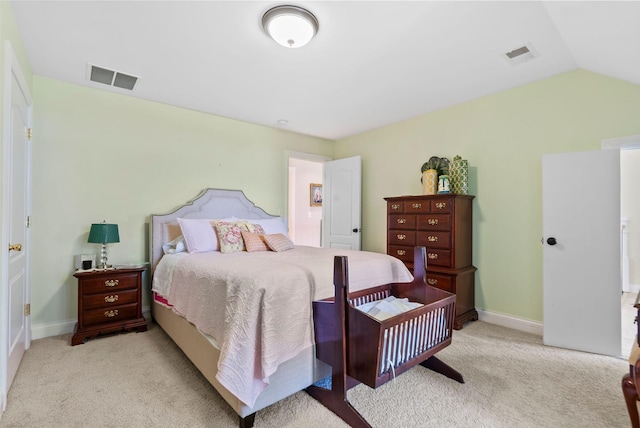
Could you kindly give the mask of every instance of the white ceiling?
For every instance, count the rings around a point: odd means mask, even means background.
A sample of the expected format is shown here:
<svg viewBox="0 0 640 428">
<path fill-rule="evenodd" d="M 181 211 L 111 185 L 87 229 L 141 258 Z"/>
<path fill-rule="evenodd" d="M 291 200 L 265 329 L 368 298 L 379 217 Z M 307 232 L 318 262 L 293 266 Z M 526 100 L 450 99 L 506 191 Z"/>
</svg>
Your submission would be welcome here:
<svg viewBox="0 0 640 428">
<path fill-rule="evenodd" d="M 14 13 L 34 74 L 71 83 L 98 88 L 226 117 L 330 139 L 338 139 L 579 68 L 640 84 L 640 2 L 592 1 L 549 2 L 427 1 L 193 1 L 48 1 L 11 1 Z M 260 23 L 263 12 L 278 4 L 293 4 L 309 9 L 320 21 L 319 33 L 305 48 L 283 49 L 263 33 Z M 133 91 L 106 86 L 88 80 L 88 63 L 141 77 Z M 503 54 L 528 43 L 539 56 L 519 65 L 510 64 Z M 277 123 L 282 119 L 289 121 L 285 126 Z"/>
</svg>

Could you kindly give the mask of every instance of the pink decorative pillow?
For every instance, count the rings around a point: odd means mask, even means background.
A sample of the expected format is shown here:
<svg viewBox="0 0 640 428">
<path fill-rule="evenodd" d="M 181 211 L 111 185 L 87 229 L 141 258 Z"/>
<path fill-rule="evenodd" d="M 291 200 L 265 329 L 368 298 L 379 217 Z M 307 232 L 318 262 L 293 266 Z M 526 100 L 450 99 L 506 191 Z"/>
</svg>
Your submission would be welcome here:
<svg viewBox="0 0 640 428">
<path fill-rule="evenodd" d="M 265 242 L 264 238 L 264 234 L 253 233 L 244 231 L 242 231 L 242 236 L 244 240 L 245 245 L 248 252 L 262 251 L 269 251 L 269 248 Z"/>
<path fill-rule="evenodd" d="M 274 251 L 279 252 L 290 250 L 295 248 L 294 243 L 287 237 L 284 234 L 278 233 L 274 234 L 264 235 L 264 238 L 269 248 Z"/>
<path fill-rule="evenodd" d="M 218 239 L 212 225 L 212 220 L 208 219 L 195 219 L 177 218 L 188 252 L 191 253 L 214 251 L 218 251 Z"/>
<path fill-rule="evenodd" d="M 220 246 L 220 251 L 223 253 L 240 252 L 245 250 L 245 246 L 241 231 L 246 230 L 244 225 L 242 223 L 218 221 L 214 223 Z"/>
</svg>

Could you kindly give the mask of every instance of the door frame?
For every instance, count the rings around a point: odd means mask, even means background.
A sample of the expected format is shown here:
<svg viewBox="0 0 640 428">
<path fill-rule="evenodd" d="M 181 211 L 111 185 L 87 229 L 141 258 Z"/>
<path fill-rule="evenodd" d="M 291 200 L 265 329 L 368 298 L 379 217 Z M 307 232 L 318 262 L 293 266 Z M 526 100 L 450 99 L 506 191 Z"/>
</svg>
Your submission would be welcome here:
<svg viewBox="0 0 640 428">
<path fill-rule="evenodd" d="M 283 213 L 283 218 L 286 224 L 288 224 L 289 218 L 288 219 L 290 197 L 289 178 L 289 159 L 299 159 L 323 164 L 324 163 L 333 160 L 331 157 L 308 153 L 289 150 L 285 150 L 284 155 L 284 172 L 283 176 L 284 184 Z"/>
<path fill-rule="evenodd" d="M 0 265 L 0 385 L 0 414 L 6 409 L 8 389 L 8 352 L 9 342 L 8 320 L 9 314 L 8 289 L 8 263 L 9 225 L 7 219 L 9 218 L 10 194 L 8 187 L 10 181 L 9 174 L 11 134 L 11 128 L 12 78 L 14 76 L 28 103 L 28 117 L 29 127 L 31 127 L 33 101 L 27 84 L 10 41 L 5 41 L 4 48 L 3 90 L 2 121 L 3 126 L 2 139 L 2 181 L 1 214 L 2 222 L 0 234 L 0 243 L 2 247 Z M 30 247 L 27 243 L 30 239 L 28 227 L 25 237 L 26 274 L 25 297 L 26 304 L 31 302 L 30 275 Z M 29 147 L 27 153 L 27 196 L 27 214 L 31 213 L 31 155 Z M 25 322 L 26 335 L 25 340 L 25 349 L 29 349 L 31 338 L 30 316 L 27 316 Z"/>
</svg>

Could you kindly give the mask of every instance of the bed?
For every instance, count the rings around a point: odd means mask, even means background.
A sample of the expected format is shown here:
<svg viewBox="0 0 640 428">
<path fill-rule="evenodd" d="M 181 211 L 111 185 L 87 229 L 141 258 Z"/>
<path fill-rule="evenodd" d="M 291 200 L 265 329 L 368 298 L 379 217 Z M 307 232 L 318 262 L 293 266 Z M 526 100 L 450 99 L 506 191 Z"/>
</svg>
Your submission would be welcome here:
<svg viewBox="0 0 640 428">
<path fill-rule="evenodd" d="M 176 241 L 182 233 L 181 221 L 219 219 L 229 222 L 240 221 L 263 225 L 265 235 L 281 235 L 282 220 L 257 207 L 240 190 L 206 189 L 194 199 L 168 213 L 150 215 L 150 253 L 153 277 L 154 297 L 152 305 L 152 318 L 169 335 L 239 416 L 239 425 L 246 428 L 253 425 L 256 412 L 331 375 L 331 367 L 316 357 L 312 302 L 334 296 L 333 269 L 335 256 L 349 256 L 350 286 L 354 292 L 383 284 L 412 281 L 413 277 L 401 261 L 384 254 L 297 246 L 286 251 L 242 251 L 227 253 L 213 251 L 167 254 L 173 251 L 167 245 Z M 205 277 L 210 263 L 220 266 L 215 281 L 219 293 L 208 296 Z M 246 380 L 245 364 L 253 364 L 250 379 Z M 242 276 L 250 270 L 255 271 L 249 280 Z M 172 281 L 168 291 L 162 281 Z M 233 325 L 240 325 L 240 334 L 233 330 Z M 212 318 L 206 318 L 205 312 L 213 313 Z M 254 317 L 240 317 L 251 312 Z M 209 308 L 220 304 L 218 310 Z"/>
</svg>

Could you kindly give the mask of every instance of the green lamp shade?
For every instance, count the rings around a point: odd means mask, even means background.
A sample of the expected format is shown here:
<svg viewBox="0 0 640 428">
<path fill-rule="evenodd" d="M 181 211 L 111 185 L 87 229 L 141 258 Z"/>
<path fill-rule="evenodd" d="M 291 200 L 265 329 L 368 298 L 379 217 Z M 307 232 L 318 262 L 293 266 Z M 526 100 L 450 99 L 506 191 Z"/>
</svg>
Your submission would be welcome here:
<svg viewBox="0 0 640 428">
<path fill-rule="evenodd" d="M 111 243 L 115 243 L 119 242 L 119 233 L 117 224 L 109 224 L 102 222 L 104 223 L 92 224 L 91 227 L 88 239 L 88 243 L 98 243 L 102 244 Z"/>
</svg>

